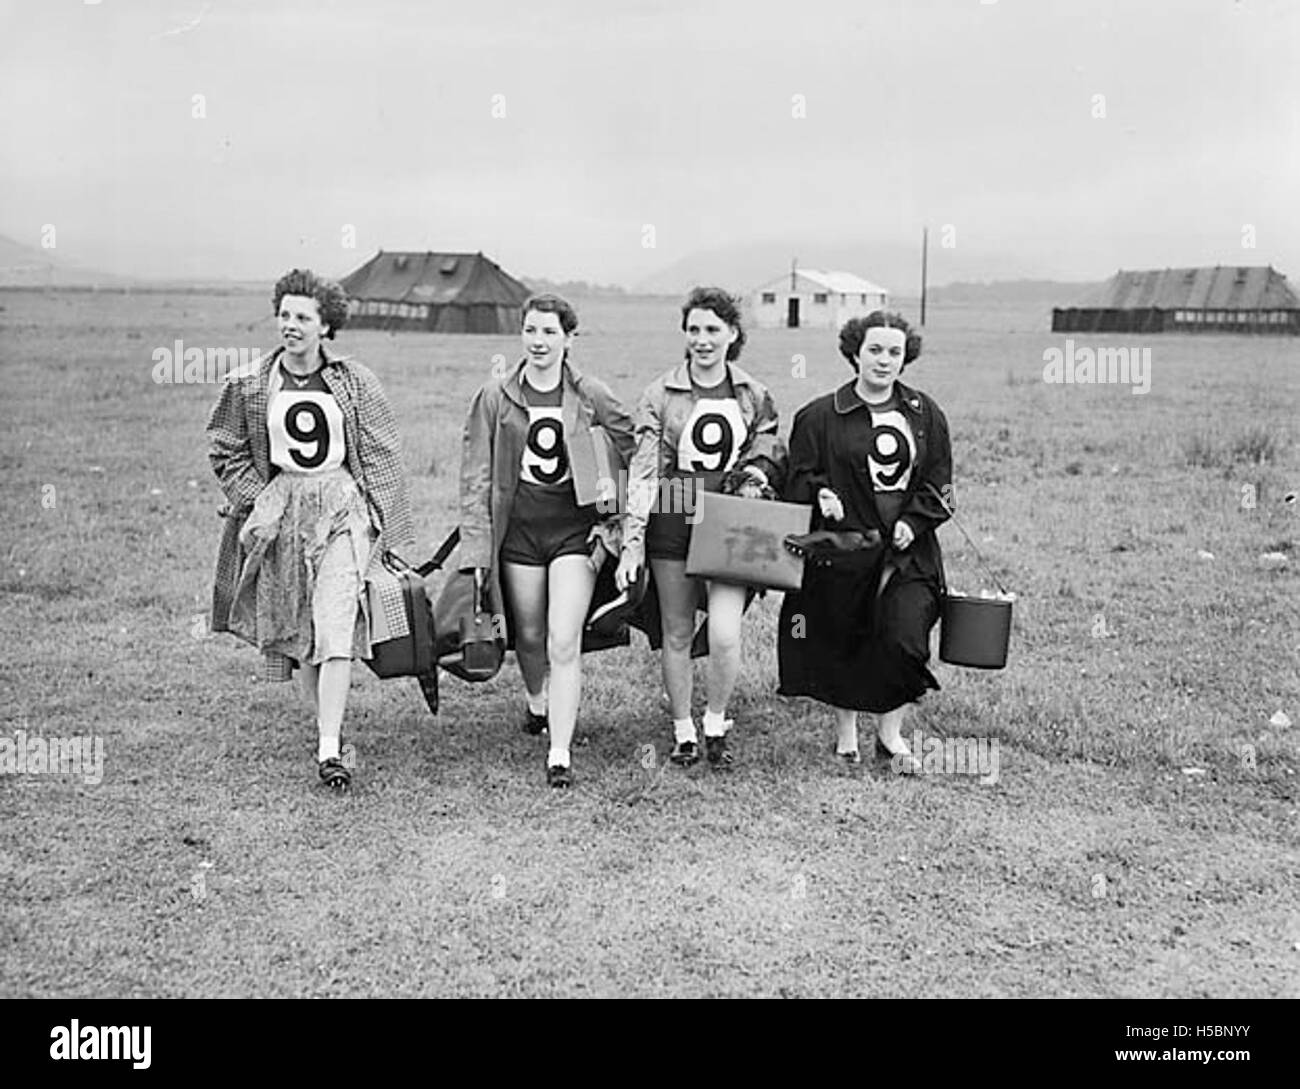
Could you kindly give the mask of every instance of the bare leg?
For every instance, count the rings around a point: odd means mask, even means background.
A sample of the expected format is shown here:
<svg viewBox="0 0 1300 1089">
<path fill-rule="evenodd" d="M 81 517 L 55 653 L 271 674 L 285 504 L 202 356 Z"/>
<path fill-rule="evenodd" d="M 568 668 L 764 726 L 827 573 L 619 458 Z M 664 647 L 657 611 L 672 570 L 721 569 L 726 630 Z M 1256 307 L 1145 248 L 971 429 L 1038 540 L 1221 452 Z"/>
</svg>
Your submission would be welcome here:
<svg viewBox="0 0 1300 1089">
<path fill-rule="evenodd" d="M 834 711 L 837 731 L 837 742 L 836 751 L 840 754 L 858 752 L 859 746 L 857 712 L 850 709 L 835 707 Z"/>
<path fill-rule="evenodd" d="M 504 589 L 509 601 L 514 623 L 515 652 L 531 709 L 535 711 L 542 703 L 547 677 L 547 567 L 503 562 L 501 566 Z"/>
<path fill-rule="evenodd" d="M 707 710 L 711 716 L 725 717 L 725 712 L 738 676 L 740 664 L 740 637 L 746 592 L 746 587 L 711 581 L 708 588 L 709 677 Z"/>
<path fill-rule="evenodd" d="M 341 735 L 341 728 L 350 687 L 351 669 L 351 658 L 328 658 L 319 666 L 318 701 L 319 705 L 318 720 L 321 741 L 337 749 Z"/>
<path fill-rule="evenodd" d="M 901 731 L 905 709 L 905 705 L 879 715 L 878 735 L 883 745 L 893 754 L 911 751 L 901 737 Z"/>
<path fill-rule="evenodd" d="M 693 677 L 690 651 L 695 625 L 696 587 L 694 581 L 686 576 L 684 561 L 651 558 L 650 562 L 656 585 L 662 621 L 663 645 L 661 655 L 661 663 L 664 686 L 669 698 L 670 712 L 675 722 L 690 718 Z"/>
<path fill-rule="evenodd" d="M 548 569 L 547 639 L 545 653 L 551 667 L 548 712 L 552 763 L 564 763 L 568 754 L 577 719 L 581 687 L 581 648 L 583 624 L 589 608 L 596 577 L 586 557 L 581 555 L 566 555 L 554 559 Z M 558 759 L 563 752 L 565 760 Z"/>
</svg>

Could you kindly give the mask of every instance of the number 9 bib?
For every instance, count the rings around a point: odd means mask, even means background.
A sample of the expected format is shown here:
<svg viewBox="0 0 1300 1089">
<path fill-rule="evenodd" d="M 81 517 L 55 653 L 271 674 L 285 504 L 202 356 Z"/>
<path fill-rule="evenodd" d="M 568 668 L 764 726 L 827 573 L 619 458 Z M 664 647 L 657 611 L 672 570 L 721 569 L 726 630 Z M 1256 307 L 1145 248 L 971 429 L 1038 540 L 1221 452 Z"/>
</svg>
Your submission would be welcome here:
<svg viewBox="0 0 1300 1089">
<path fill-rule="evenodd" d="M 293 472 L 308 473 L 323 472 L 341 466 L 346 452 L 342 412 L 330 392 L 304 391 L 282 391 L 271 399 L 268 414 L 268 432 L 271 462 L 280 468 Z"/>
<path fill-rule="evenodd" d="M 677 462 L 679 470 L 689 472 L 702 472 L 727 471 L 733 466 L 747 433 L 739 405 L 735 399 L 701 399 L 697 400 L 684 426 L 678 443 Z"/>
<path fill-rule="evenodd" d="M 571 477 L 564 437 L 564 427 L 561 407 L 530 406 L 528 410 L 530 423 L 521 458 L 520 472 L 522 480 L 533 485 L 546 486 L 562 484 Z"/>
<path fill-rule="evenodd" d="M 878 492 L 889 491 L 905 491 L 908 487 L 916 454 L 915 443 L 910 426 L 900 412 L 890 410 L 882 413 L 872 412 L 872 425 L 867 454 L 867 470 L 873 489 Z"/>
</svg>

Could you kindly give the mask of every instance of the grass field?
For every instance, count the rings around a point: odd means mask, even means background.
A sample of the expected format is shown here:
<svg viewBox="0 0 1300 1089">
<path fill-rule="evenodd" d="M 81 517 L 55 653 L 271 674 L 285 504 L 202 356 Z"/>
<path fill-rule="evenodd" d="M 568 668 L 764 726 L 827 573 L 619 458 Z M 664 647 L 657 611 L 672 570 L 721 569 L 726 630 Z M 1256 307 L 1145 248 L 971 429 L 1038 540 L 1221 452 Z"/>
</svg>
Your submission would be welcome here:
<svg viewBox="0 0 1300 1089">
<path fill-rule="evenodd" d="M 751 613 L 735 710 L 738 766 L 728 775 L 663 766 L 670 739 L 654 657 L 643 642 L 589 658 L 573 792 L 545 788 L 543 741 L 520 734 L 521 689 L 513 663 L 482 687 L 443 677 L 443 714 L 432 719 L 411 680 L 380 683 L 358 664 L 344 737 L 358 752 L 357 788 L 350 798 L 327 797 L 315 781 L 314 727 L 292 688 L 257 682 L 257 653 L 204 627 L 220 520 L 202 430 L 216 387 L 152 382 L 156 347 L 272 347 L 270 302 L 259 297 L 1 292 L 3 565 L 0 569 L 0 735 L 98 736 L 105 746 L 102 783 L 69 774 L 0 774 L 0 996 L 431 995 L 1300 996 L 1300 854 L 1297 850 L 1297 728 L 1270 723 L 1276 711 L 1300 719 L 1296 558 L 1300 464 L 1293 428 L 1300 396 L 1300 344 L 1292 340 L 1166 337 L 1074 341 L 1151 347 L 1152 391 L 1043 383 L 1043 350 L 1061 344 L 1039 312 L 946 311 L 931 315 L 924 356 L 905 376 L 944 405 L 952 428 L 959 513 L 1018 600 L 1009 667 L 993 674 L 936 666 L 941 685 L 908 720 L 904 733 L 997 740 L 998 782 L 941 773 L 906 782 L 875 766 L 852 775 L 829 756 L 832 728 L 824 708 L 775 696 L 775 594 Z M 497 352 L 514 359 L 515 339 L 343 333 L 339 343 L 379 372 L 399 415 L 422 543 L 430 551 L 452 525 L 462 412 Z M 577 360 L 628 400 L 681 353 L 672 299 L 582 305 Z M 830 331 L 753 331 L 744 362 L 773 388 L 786 430 L 795 408 L 849 376 Z M 957 530 L 940 531 L 954 587 L 988 586 Z M 1267 551 L 1291 556 L 1282 570 L 1260 568 Z"/>
</svg>

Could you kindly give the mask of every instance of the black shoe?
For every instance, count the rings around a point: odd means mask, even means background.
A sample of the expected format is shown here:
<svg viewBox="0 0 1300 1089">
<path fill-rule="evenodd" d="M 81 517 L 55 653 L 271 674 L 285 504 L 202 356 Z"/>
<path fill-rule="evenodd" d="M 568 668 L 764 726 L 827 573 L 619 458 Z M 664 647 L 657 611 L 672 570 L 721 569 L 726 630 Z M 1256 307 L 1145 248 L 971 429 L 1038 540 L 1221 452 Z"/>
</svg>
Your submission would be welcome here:
<svg viewBox="0 0 1300 1089">
<path fill-rule="evenodd" d="M 679 766 L 688 767 L 697 763 L 700 757 L 697 741 L 678 741 L 674 746 L 669 756 L 670 761 Z"/>
<path fill-rule="evenodd" d="M 524 733 L 534 736 L 537 736 L 549 730 L 549 722 L 546 714 L 538 715 L 528 711 L 521 727 Z"/>
<path fill-rule="evenodd" d="M 705 741 L 706 753 L 709 763 L 719 768 L 732 766 L 735 756 L 729 746 L 725 735 L 713 736 L 705 735 Z"/>
<path fill-rule="evenodd" d="M 570 767 L 561 765 L 547 765 L 547 782 L 550 787 L 564 789 L 573 786 L 573 774 Z"/>
<path fill-rule="evenodd" d="M 321 780 L 336 793 L 345 793 L 350 789 L 351 781 L 351 773 L 340 758 L 334 757 L 319 762 L 318 771 Z"/>
</svg>

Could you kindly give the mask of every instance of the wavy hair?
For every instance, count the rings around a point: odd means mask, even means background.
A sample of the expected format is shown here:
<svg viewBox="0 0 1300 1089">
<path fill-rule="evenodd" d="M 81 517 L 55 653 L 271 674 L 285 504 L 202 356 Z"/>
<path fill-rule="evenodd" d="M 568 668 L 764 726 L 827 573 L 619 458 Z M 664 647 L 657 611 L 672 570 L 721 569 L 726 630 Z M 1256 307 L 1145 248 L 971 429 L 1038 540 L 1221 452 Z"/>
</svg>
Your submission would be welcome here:
<svg viewBox="0 0 1300 1089">
<path fill-rule="evenodd" d="M 842 328 L 839 335 L 839 348 L 842 355 L 854 370 L 858 369 L 858 356 L 867 331 L 874 327 L 894 328 L 904 331 L 905 337 L 903 368 L 921 355 L 922 338 L 899 313 L 877 310 L 864 317 L 851 318 Z"/>
<path fill-rule="evenodd" d="M 310 297 L 316 301 L 322 323 L 327 326 L 326 339 L 333 339 L 337 331 L 346 325 L 349 313 L 348 296 L 339 283 L 319 276 L 307 269 L 291 269 L 276 282 L 273 299 L 273 313 L 278 315 L 283 298 L 287 295 Z"/>
</svg>

